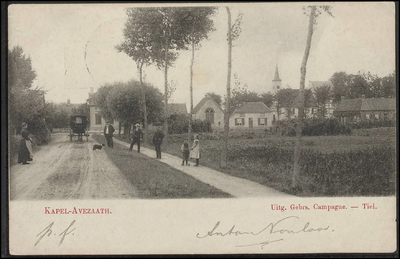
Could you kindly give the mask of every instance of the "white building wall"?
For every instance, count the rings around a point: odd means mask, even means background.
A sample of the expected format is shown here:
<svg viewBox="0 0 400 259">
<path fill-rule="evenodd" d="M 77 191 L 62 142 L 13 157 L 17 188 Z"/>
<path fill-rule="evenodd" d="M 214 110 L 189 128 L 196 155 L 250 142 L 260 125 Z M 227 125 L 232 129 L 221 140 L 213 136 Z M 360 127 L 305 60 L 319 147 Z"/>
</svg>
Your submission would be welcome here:
<svg viewBox="0 0 400 259">
<path fill-rule="evenodd" d="M 104 127 L 106 124 L 105 120 L 102 116 L 101 119 L 101 123 L 99 124 L 97 123 L 96 125 L 96 114 L 100 113 L 99 112 L 99 109 L 95 106 L 90 106 L 90 129 L 88 129 L 92 132 L 103 132 Z M 115 124 L 114 127 L 116 126 Z"/>
<path fill-rule="evenodd" d="M 207 100 L 206 102 L 200 109 L 197 113 L 193 114 L 193 119 L 195 119 L 202 120 L 202 121 L 206 120 L 206 115 L 205 111 L 209 108 L 212 108 L 214 111 L 214 122 L 211 126 L 213 127 L 211 128 L 220 128 L 224 127 L 224 116 L 223 112 L 219 106 L 214 102 L 210 100 Z"/>
<path fill-rule="evenodd" d="M 269 129 L 272 125 L 274 112 L 269 112 L 271 113 L 247 113 L 243 114 L 235 113 L 230 117 L 229 127 L 232 128 L 241 129 L 239 128 L 247 129 L 251 128 L 250 126 L 250 122 L 252 119 L 253 123 L 253 129 Z M 239 119 L 244 119 L 244 125 L 236 125 L 236 120 Z M 262 124 L 265 122 L 265 118 L 266 120 L 266 125 L 259 125 L 259 118 L 261 123 Z"/>
</svg>

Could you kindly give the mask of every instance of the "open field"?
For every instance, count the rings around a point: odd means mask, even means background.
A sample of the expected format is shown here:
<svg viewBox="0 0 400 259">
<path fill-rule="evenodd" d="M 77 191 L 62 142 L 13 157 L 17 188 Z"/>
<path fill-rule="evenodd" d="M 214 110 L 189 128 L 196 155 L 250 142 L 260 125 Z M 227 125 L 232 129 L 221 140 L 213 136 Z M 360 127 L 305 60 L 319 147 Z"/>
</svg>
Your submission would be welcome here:
<svg viewBox="0 0 400 259">
<path fill-rule="evenodd" d="M 252 139 L 236 137 L 229 140 L 228 155 L 228 168 L 220 168 L 220 159 L 222 140 L 212 140 L 209 133 L 200 136 L 202 151 L 202 156 L 200 164 L 231 175 L 251 180 L 284 192 L 301 196 L 377 196 L 394 194 L 396 165 L 396 128 L 379 128 L 373 129 L 353 130 L 352 135 L 306 137 L 302 138 L 303 149 L 301 179 L 301 188 L 291 189 L 291 175 L 293 163 L 292 159 L 295 141 L 295 137 L 280 137 L 272 135 Z M 168 146 L 163 145 L 163 151 L 181 157 L 180 147 L 183 140 L 188 136 L 184 135 L 171 135 Z"/>
</svg>

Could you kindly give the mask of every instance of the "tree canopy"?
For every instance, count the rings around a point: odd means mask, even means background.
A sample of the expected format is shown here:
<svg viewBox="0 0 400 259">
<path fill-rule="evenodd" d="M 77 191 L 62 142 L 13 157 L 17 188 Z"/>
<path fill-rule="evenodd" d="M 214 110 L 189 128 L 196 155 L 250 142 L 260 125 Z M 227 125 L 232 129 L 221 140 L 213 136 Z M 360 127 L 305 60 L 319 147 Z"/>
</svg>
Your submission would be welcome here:
<svg viewBox="0 0 400 259">
<path fill-rule="evenodd" d="M 15 46 L 10 50 L 8 52 L 8 83 L 11 89 L 28 89 L 32 87 L 32 84 L 36 77 L 36 72 L 33 70 L 30 57 L 26 57 L 23 53 L 23 49 L 19 46 Z"/>
<path fill-rule="evenodd" d="M 101 86 L 94 97 L 96 103 L 100 108 L 100 114 L 106 119 L 114 120 L 115 119 L 120 121 L 121 123 L 129 125 L 136 123 L 140 123 L 143 121 L 143 117 L 140 93 L 140 82 L 131 79 L 129 82 L 118 82 Z M 147 97 L 146 100 L 147 113 L 149 122 L 154 122 L 159 120 L 163 106 L 162 99 L 162 95 L 159 90 L 149 84 L 145 83 L 143 88 Z"/>
<path fill-rule="evenodd" d="M 204 95 L 207 96 L 208 96 L 212 98 L 217 104 L 221 106 L 222 102 L 222 98 L 221 95 L 219 95 L 213 92 L 209 92 Z"/>
<path fill-rule="evenodd" d="M 339 72 L 335 72 L 330 79 L 330 80 L 334 86 L 332 90 L 333 100 L 335 102 L 339 102 L 342 96 L 351 99 L 355 98 L 359 98 L 363 95 L 367 98 L 381 98 L 379 97 L 391 98 L 395 97 L 396 89 L 395 77 L 394 72 L 384 77 L 378 77 L 377 75 L 370 72 L 358 72 L 358 74 L 348 74 L 345 72 L 341 71 Z"/>
</svg>

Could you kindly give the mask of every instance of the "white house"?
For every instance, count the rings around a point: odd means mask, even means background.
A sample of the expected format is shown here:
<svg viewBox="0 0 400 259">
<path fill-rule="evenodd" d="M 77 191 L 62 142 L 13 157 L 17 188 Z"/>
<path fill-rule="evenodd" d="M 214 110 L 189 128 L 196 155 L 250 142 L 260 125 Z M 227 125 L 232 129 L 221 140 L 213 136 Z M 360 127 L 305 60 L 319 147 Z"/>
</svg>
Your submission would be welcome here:
<svg viewBox="0 0 400 259">
<path fill-rule="evenodd" d="M 214 128 L 220 128 L 224 127 L 224 112 L 220 106 L 215 102 L 213 98 L 206 96 L 193 108 L 192 116 L 194 116 L 191 118 L 204 121 L 208 121 L 211 123 L 211 127 Z"/>
<path fill-rule="evenodd" d="M 264 103 L 260 102 L 247 102 L 235 110 L 233 114 L 230 117 L 230 123 L 229 121 L 230 128 L 245 129 L 267 129 L 271 127 L 273 122 L 276 118 L 275 113 L 272 109 L 268 108 Z"/>
</svg>

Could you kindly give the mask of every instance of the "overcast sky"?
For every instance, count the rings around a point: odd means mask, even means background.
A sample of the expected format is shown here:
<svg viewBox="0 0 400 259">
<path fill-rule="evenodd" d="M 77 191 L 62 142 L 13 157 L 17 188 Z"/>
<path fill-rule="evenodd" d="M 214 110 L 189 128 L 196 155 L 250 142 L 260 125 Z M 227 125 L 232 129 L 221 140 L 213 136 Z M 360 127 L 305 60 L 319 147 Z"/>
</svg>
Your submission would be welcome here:
<svg viewBox="0 0 400 259">
<path fill-rule="evenodd" d="M 18 44 L 22 47 L 25 54 L 31 58 L 33 67 L 38 76 L 33 85 L 44 88 L 47 92 L 46 99 L 56 103 L 60 102 L 85 103 L 91 87 L 95 90 L 106 82 L 127 81 L 132 78 L 137 79 L 136 64 L 126 54 L 116 52 L 115 46 L 123 41 L 122 31 L 127 17 L 124 8 L 136 5 L 118 4 L 43 4 L 41 5 L 13 5 L 9 7 L 9 49 Z M 309 80 L 327 80 L 336 72 L 356 73 L 360 71 L 368 71 L 379 76 L 385 76 L 395 71 L 395 3 L 365 3 L 339 3 L 331 4 L 334 18 L 326 14 L 320 15 L 313 37 L 307 68 L 306 87 Z M 244 3 L 242 4 L 230 4 L 233 21 L 239 12 L 243 13 L 242 32 L 239 38 L 234 42 L 232 74 L 236 73 L 242 85 L 246 83 L 249 89 L 260 93 L 272 91 L 272 81 L 277 63 L 283 87 L 299 88 L 300 76 L 300 68 L 306 41 L 308 21 L 301 8 L 307 3 Z M 212 33 L 207 41 L 203 41 L 201 49 L 195 52 L 194 93 L 194 105 L 208 92 L 212 91 L 224 97 L 226 90 L 227 60 L 227 13 L 221 4 L 218 12 L 213 18 L 216 30 Z M 176 90 L 169 102 L 186 103 L 189 110 L 189 101 L 190 51 L 180 52 L 179 59 L 169 71 L 168 80 L 176 82 Z M 164 73 L 153 66 L 145 67 L 146 80 L 163 91 Z"/>
</svg>

